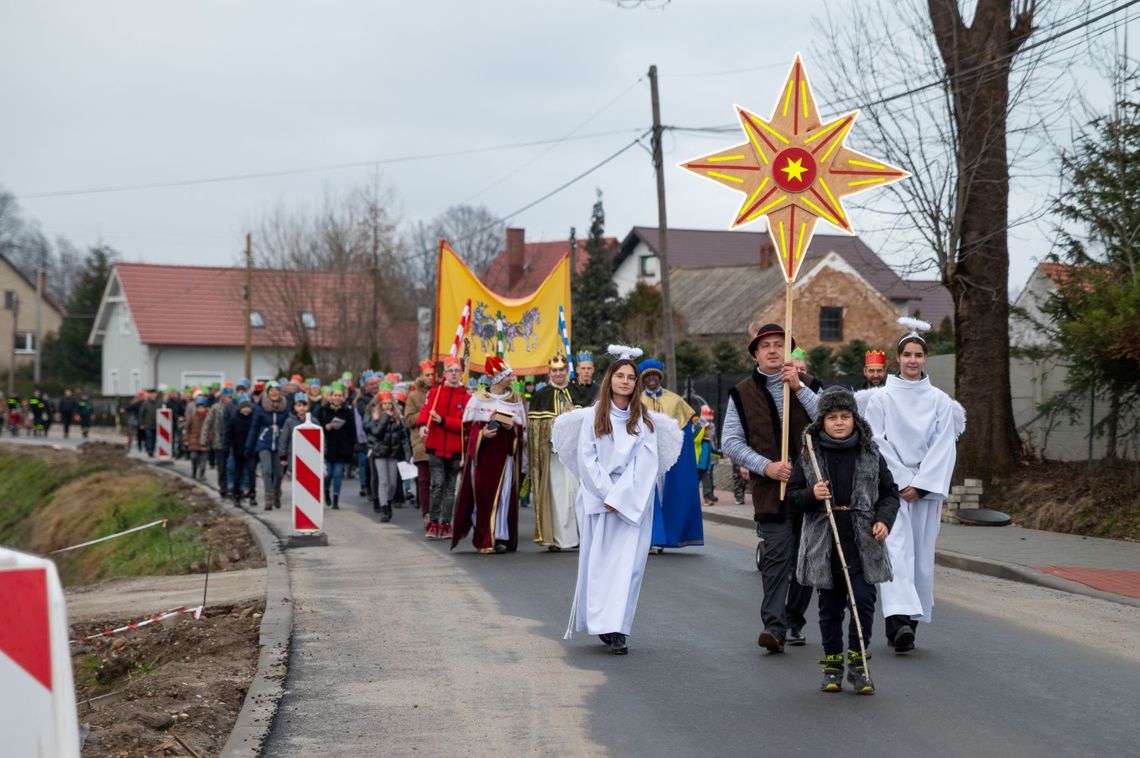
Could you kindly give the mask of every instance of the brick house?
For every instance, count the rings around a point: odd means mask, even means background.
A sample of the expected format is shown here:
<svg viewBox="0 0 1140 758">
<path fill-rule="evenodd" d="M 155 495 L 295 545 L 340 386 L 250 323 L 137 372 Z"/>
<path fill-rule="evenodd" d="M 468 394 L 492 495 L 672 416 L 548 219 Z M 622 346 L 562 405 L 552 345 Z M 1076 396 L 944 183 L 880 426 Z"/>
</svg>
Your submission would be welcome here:
<svg viewBox="0 0 1140 758">
<path fill-rule="evenodd" d="M 492 291 L 506 297 L 523 297 L 535 291 L 568 251 L 570 246 L 569 240 L 534 242 L 525 242 L 525 230 L 521 228 L 507 228 L 506 233 L 506 246 L 490 263 L 480 279 Z M 584 239 L 576 239 L 572 276 L 580 274 L 588 263 Z M 613 255 L 617 253 L 618 239 L 610 237 L 605 239 Z"/>
<path fill-rule="evenodd" d="M 857 236 L 816 234 L 811 242 L 795 286 L 794 330 L 798 345 L 808 350 L 819 345 L 837 347 L 856 338 L 883 348 L 898 337 L 898 316 L 919 314 L 937 327 L 945 316 L 953 317 L 953 303 L 947 290 L 936 282 L 904 280 Z M 754 325 L 769 321 L 784 322 L 784 279 L 778 267 L 778 258 L 765 232 L 669 229 L 672 307 L 682 316 L 688 338 L 708 346 L 722 338 L 741 343 Z M 615 261 L 615 280 L 625 293 L 638 281 L 655 284 L 660 280 L 657 256 L 658 233 L 655 228 L 635 227 L 626 238 Z"/>
</svg>

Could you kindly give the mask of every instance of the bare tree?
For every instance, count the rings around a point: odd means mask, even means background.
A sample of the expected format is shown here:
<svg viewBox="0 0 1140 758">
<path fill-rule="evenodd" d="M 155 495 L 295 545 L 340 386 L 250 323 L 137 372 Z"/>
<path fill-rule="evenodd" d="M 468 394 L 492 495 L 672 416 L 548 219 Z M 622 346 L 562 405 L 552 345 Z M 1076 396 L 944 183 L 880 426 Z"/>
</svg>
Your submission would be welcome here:
<svg viewBox="0 0 1140 758">
<path fill-rule="evenodd" d="M 1008 231 L 1013 224 L 1031 222 L 1047 211 L 1046 192 L 1038 206 L 1010 221 L 1011 154 L 1017 180 L 1031 179 L 1043 167 L 1048 128 L 1057 120 L 1067 98 L 1067 91 L 1044 93 L 1039 69 L 1047 63 L 1051 48 L 1038 42 L 1019 55 L 1041 17 L 1036 0 L 976 0 L 972 19 L 966 19 L 957 0 L 851 3 L 843 18 L 830 18 L 826 26 L 830 47 L 822 55 L 832 64 L 831 89 L 851 95 L 851 106 L 862 108 L 861 134 L 872 134 L 870 151 L 910 170 L 914 176 L 889 188 L 900 209 L 882 211 L 891 226 L 919 233 L 926 248 L 912 257 L 911 270 L 935 270 L 955 301 L 955 390 L 970 419 L 959 445 L 959 471 L 987 479 L 1015 463 L 1020 447 L 1013 418 L 1009 372 Z"/>
<path fill-rule="evenodd" d="M 267 213 L 257 225 L 254 248 L 257 266 L 267 269 L 255 282 L 255 302 L 265 303 L 281 327 L 277 339 L 283 351 L 300 354 L 306 344 L 319 372 L 328 376 L 343 368 L 382 367 L 392 364 L 391 324 L 410 319 L 414 296 L 396 230 L 393 194 L 378 175 L 342 195 L 328 194 L 316 209 L 292 210 L 280 206 Z M 334 315 L 334 324 L 307 323 L 302 314 L 316 310 Z M 318 333 L 320 345 L 313 344 Z"/>
</svg>

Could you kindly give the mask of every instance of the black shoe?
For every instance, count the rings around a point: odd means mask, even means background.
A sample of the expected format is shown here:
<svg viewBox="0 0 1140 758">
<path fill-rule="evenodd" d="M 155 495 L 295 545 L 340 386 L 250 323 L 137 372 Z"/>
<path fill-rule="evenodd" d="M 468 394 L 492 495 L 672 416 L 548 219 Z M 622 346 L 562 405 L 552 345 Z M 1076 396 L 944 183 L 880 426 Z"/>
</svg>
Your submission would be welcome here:
<svg viewBox="0 0 1140 758">
<path fill-rule="evenodd" d="M 824 692 L 840 692 L 842 689 L 843 670 L 844 661 L 842 653 L 827 654 L 824 659 L 819 661 L 823 668 L 823 680 L 820 689 Z"/>
<path fill-rule="evenodd" d="M 784 651 L 785 640 L 783 635 L 778 635 L 766 629 L 760 635 L 758 639 L 758 645 L 766 649 L 769 654 L 780 653 Z"/>
<path fill-rule="evenodd" d="M 508 547 L 506 543 L 501 541 L 496 541 L 494 544 L 494 549 L 495 553 L 502 554 L 506 553 L 508 551 Z"/>
<path fill-rule="evenodd" d="M 364 490 L 360 490 L 358 494 L 361 497 L 367 497 L 368 493 L 368 492 Z"/>
<path fill-rule="evenodd" d="M 372 503 L 372 508 L 374 512 L 379 513 L 381 512 L 381 507 L 378 500 L 374 500 Z"/>
<path fill-rule="evenodd" d="M 806 645 L 806 638 L 800 629 L 796 628 L 789 628 L 786 633 L 786 644 L 790 646 L 802 646 Z"/>
<path fill-rule="evenodd" d="M 610 646 L 611 652 L 615 655 L 626 655 L 629 651 L 628 649 L 627 638 L 625 634 L 615 632 L 611 636 Z"/>
<path fill-rule="evenodd" d="M 332 509 L 339 509 L 339 496 L 334 496 L 332 502 Z"/>
<path fill-rule="evenodd" d="M 915 632 L 910 626 L 902 626 L 895 634 L 892 644 L 896 653 L 904 653 L 914 649 Z"/>
<path fill-rule="evenodd" d="M 612 633 L 607 633 L 598 635 L 603 644 L 608 647 L 611 645 L 612 637 Z"/>
<path fill-rule="evenodd" d="M 392 519 L 392 513 L 390 507 L 385 507 L 381 509 L 381 517 L 380 519 L 381 523 L 389 523 Z"/>
<path fill-rule="evenodd" d="M 851 683 L 856 694 L 867 695 L 874 694 L 875 690 L 874 685 L 866 671 L 864 660 L 860 652 L 853 650 L 848 650 L 848 667 L 847 680 Z M 868 653 L 867 660 L 871 657 Z"/>
</svg>

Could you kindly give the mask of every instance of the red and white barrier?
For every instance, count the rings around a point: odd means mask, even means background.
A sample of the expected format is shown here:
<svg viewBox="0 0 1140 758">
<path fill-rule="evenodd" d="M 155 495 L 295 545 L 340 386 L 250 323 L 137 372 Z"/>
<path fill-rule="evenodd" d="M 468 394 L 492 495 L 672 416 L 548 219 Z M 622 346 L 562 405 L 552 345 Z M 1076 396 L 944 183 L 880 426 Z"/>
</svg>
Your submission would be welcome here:
<svg viewBox="0 0 1140 758">
<path fill-rule="evenodd" d="M 292 499 L 294 532 L 301 534 L 311 534 L 322 531 L 324 504 L 323 500 L 324 456 L 324 445 L 323 430 L 319 425 L 312 422 L 310 414 L 306 414 L 306 421 L 296 427 L 292 433 Z"/>
<path fill-rule="evenodd" d="M 160 408 L 157 412 L 156 447 L 156 455 L 158 460 L 173 461 L 173 411 L 169 408 Z"/>
<path fill-rule="evenodd" d="M 49 560 L 0 547 L 0 733 L 3 741 L 2 754 L 16 756 L 61 756 L 65 758 L 78 758 L 80 751 L 77 716 L 64 597 L 54 564 Z"/>
<path fill-rule="evenodd" d="M 79 638 L 72 642 L 80 643 L 147 626 L 169 618 L 181 615 L 192 615 L 195 620 L 200 619 L 204 610 L 204 605 L 195 607 L 189 607 L 181 608 L 167 612 L 136 622 L 129 623 L 123 626 Z"/>
</svg>

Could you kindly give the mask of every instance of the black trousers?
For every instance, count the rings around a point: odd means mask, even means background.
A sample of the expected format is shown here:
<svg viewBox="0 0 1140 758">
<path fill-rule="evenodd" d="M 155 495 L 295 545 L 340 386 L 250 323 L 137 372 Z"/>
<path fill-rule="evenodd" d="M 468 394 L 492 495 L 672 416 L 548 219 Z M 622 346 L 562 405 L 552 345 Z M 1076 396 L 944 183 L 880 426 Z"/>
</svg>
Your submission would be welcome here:
<svg viewBox="0 0 1140 758">
<path fill-rule="evenodd" d="M 802 517 L 788 518 L 781 522 L 760 522 L 757 526 L 757 534 L 764 541 L 761 568 L 764 593 L 761 608 L 761 615 L 764 628 L 779 636 L 784 635 L 789 628 L 802 629 L 806 623 L 805 614 L 812 597 L 811 588 L 801 586 L 794 576 Z"/>
<path fill-rule="evenodd" d="M 820 589 L 818 606 L 821 637 L 825 655 L 843 653 L 843 625 L 845 614 L 849 615 L 850 605 L 846 584 L 841 572 L 832 572 L 832 589 Z M 850 578 L 855 601 L 863 634 L 863 645 L 869 648 L 877 598 L 876 585 L 867 583 L 862 572 L 855 572 Z M 859 636 L 855 621 L 852 617 L 848 626 L 847 649 L 856 651 L 860 649 Z"/>
</svg>

